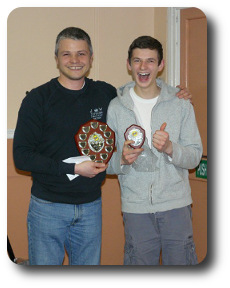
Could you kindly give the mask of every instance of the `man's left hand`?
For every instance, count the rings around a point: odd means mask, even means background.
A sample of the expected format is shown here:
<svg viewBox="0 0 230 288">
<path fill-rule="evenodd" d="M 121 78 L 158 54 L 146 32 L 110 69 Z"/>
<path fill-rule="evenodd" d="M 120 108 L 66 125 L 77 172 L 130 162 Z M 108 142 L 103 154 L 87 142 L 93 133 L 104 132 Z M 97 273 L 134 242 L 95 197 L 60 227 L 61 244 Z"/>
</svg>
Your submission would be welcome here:
<svg viewBox="0 0 230 288">
<path fill-rule="evenodd" d="M 153 136 L 152 144 L 159 152 L 163 152 L 167 154 L 171 157 L 172 157 L 173 149 L 172 143 L 169 139 L 169 134 L 165 130 L 167 123 L 165 122 L 161 125 L 160 130 L 156 130 Z"/>
<path fill-rule="evenodd" d="M 190 100 L 191 104 L 192 102 L 192 95 L 189 90 L 185 87 L 181 85 L 177 85 L 179 86 L 175 86 L 181 90 L 175 95 L 179 96 L 177 97 L 181 99 L 184 98 L 186 100 Z"/>
</svg>

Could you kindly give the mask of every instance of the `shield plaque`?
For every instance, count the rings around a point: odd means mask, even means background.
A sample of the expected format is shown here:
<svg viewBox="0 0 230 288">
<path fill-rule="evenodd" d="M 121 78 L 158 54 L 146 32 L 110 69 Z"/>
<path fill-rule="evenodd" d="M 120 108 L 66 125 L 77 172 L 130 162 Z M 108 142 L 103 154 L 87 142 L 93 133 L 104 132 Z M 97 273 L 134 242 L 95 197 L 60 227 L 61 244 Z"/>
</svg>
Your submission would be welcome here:
<svg viewBox="0 0 230 288">
<path fill-rule="evenodd" d="M 133 148 L 141 148 L 144 143 L 145 139 L 145 130 L 141 127 L 135 124 L 134 124 L 127 128 L 124 134 L 126 140 L 132 140 L 135 142 L 130 144 L 129 145 Z"/>
<path fill-rule="evenodd" d="M 108 163 L 114 151 L 115 143 L 115 134 L 113 130 L 105 123 L 93 119 L 80 126 L 79 130 L 75 136 L 75 141 L 78 149 L 81 155 L 89 156 L 92 161 L 102 163 Z"/>
</svg>

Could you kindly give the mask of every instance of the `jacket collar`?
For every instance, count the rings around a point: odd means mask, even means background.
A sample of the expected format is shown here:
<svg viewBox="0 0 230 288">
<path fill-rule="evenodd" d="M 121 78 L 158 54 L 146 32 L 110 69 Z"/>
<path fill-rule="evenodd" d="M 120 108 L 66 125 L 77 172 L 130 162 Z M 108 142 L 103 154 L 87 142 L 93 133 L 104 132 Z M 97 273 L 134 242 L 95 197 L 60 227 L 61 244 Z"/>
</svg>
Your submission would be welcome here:
<svg viewBox="0 0 230 288">
<path fill-rule="evenodd" d="M 134 108 L 134 104 L 132 98 L 131 98 L 129 90 L 135 86 L 135 82 L 133 81 L 124 85 L 117 89 L 117 94 L 119 99 L 124 106 L 129 109 L 133 110 Z M 175 95 L 179 90 L 178 88 L 172 87 L 166 84 L 162 79 L 158 78 L 155 80 L 157 81 L 157 85 L 162 89 L 158 98 L 157 104 L 161 102 L 168 101 L 172 100 L 175 96 Z"/>
</svg>

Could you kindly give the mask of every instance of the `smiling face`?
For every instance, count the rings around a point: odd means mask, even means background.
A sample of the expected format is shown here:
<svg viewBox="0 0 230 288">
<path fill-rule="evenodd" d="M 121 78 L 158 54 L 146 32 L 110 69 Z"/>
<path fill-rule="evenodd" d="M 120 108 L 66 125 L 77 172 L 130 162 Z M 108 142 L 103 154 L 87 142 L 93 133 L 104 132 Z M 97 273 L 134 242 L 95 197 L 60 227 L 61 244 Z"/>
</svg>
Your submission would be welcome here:
<svg viewBox="0 0 230 288">
<path fill-rule="evenodd" d="M 162 71 L 164 64 L 163 59 L 159 65 L 158 64 L 159 59 L 157 50 L 135 48 L 132 52 L 132 56 L 129 63 L 127 60 L 127 64 L 128 68 L 131 72 L 133 77 L 133 79 L 135 82 L 135 89 L 138 95 L 140 95 L 149 91 L 153 92 L 154 89 L 156 89 L 156 80 L 158 72 Z"/>
<path fill-rule="evenodd" d="M 65 87 L 69 89 L 79 89 L 83 86 L 86 74 L 90 69 L 93 59 L 90 52 L 87 42 L 84 40 L 75 40 L 68 38 L 61 40 L 59 44 L 58 54 L 55 58 L 60 73 L 59 82 Z"/>
</svg>

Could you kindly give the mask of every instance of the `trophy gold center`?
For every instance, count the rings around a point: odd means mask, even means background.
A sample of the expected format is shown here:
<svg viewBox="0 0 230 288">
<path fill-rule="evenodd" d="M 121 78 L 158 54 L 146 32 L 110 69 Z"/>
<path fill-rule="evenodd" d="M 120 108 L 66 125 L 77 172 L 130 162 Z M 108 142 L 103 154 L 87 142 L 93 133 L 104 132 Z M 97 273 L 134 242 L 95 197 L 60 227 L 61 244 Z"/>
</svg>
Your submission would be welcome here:
<svg viewBox="0 0 230 288">
<path fill-rule="evenodd" d="M 103 149 L 104 145 L 104 139 L 99 133 L 95 132 L 91 135 L 90 136 L 88 142 L 90 149 L 94 152 L 99 152 Z"/>
</svg>

